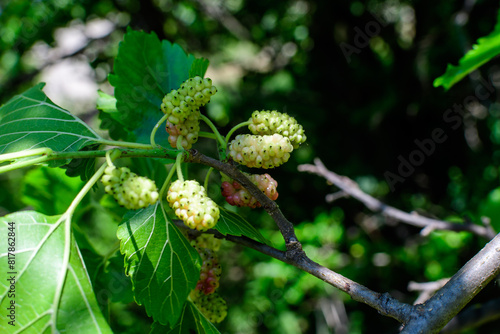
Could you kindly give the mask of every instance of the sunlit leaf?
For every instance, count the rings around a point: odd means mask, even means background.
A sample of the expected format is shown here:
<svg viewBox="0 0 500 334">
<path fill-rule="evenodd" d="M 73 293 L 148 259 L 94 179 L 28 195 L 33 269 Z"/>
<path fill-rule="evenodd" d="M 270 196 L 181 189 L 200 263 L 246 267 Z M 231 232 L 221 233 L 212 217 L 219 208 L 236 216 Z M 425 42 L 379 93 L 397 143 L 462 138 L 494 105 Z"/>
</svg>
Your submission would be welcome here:
<svg viewBox="0 0 500 334">
<path fill-rule="evenodd" d="M 125 217 L 123 223 L 119 226 L 117 234 L 121 242 L 120 250 L 125 256 L 126 273 L 132 278 L 135 298 L 138 303 L 144 305 L 149 316 L 159 323 L 172 326 L 176 324 L 181 314 L 182 308 L 190 292 L 195 286 L 199 277 L 200 259 L 198 254 L 176 226 L 168 220 L 159 203 L 147 208 L 132 212 Z"/>
<path fill-rule="evenodd" d="M 0 231 L 4 237 L 0 239 L 0 271 L 16 281 L 13 289 L 10 281 L 4 278 L 0 282 L 0 306 L 4 312 L 15 302 L 15 330 L 24 333 L 54 333 L 58 332 L 75 333 L 112 333 L 97 304 L 85 266 L 78 248 L 74 241 L 66 233 L 65 228 L 68 223 L 59 216 L 48 216 L 32 211 L 22 211 L 0 218 Z M 13 333 L 12 328 L 3 315 L 0 324 L 0 333 Z M 14 263 L 8 263 L 9 258 L 16 259 Z"/>
<path fill-rule="evenodd" d="M 496 25 L 493 32 L 488 35 L 477 40 L 477 44 L 473 45 L 472 50 L 468 51 L 459 61 L 459 66 L 448 64 L 446 71 L 443 75 L 435 79 L 434 83 L 434 87 L 442 86 L 447 90 L 462 79 L 464 77 L 484 64 L 500 53 L 500 12 L 499 12 Z"/>
<path fill-rule="evenodd" d="M 88 145 L 98 143 L 101 139 L 89 126 L 66 110 L 54 104 L 45 94 L 42 90 L 44 84 L 40 83 L 22 94 L 14 97 L 0 108 L 0 154 L 16 152 L 31 149 L 48 147 L 56 152 L 75 152 Z M 68 160 L 56 160 L 49 163 L 51 167 L 67 164 Z"/>
<path fill-rule="evenodd" d="M 105 129 L 110 129 L 111 136 L 123 136 L 123 131 L 118 133 L 117 129 L 122 129 L 128 133 L 127 140 L 145 143 L 150 143 L 150 133 L 156 123 L 163 115 L 160 108 L 164 95 L 176 88 L 194 73 L 203 76 L 209 63 L 204 59 L 196 59 L 193 55 L 189 55 L 178 45 L 165 41 L 160 41 L 154 32 L 150 34 L 140 31 L 128 30 L 123 40 L 120 44 L 118 53 L 114 65 L 114 73 L 109 76 L 109 81 L 115 88 L 116 107 L 118 111 L 102 108 L 108 115 L 100 117 L 104 123 L 100 126 Z M 167 141 L 168 135 L 165 131 L 158 131 L 155 142 L 164 146 L 169 146 Z"/>
<path fill-rule="evenodd" d="M 191 68 L 189 72 L 189 77 L 192 77 L 199 76 L 203 77 L 209 65 L 209 61 L 207 59 L 203 58 L 196 58 L 193 62 L 191 66 Z"/>
</svg>

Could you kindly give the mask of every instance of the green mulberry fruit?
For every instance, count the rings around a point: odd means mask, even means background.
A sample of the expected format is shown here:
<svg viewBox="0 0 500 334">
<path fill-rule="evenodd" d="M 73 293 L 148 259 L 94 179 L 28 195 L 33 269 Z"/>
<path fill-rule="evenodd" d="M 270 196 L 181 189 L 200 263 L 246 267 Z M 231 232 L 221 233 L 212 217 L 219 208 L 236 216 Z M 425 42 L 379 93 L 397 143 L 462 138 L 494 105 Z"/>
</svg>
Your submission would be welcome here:
<svg viewBox="0 0 500 334">
<path fill-rule="evenodd" d="M 161 110 L 168 116 L 167 121 L 166 129 L 169 134 L 169 143 L 173 148 L 177 148 L 177 139 L 179 135 L 183 137 L 181 144 L 184 149 L 189 149 L 198 139 L 200 113 L 199 108 L 207 104 L 211 98 L 217 91 L 216 87 L 212 85 L 212 80 L 208 78 L 203 79 L 198 76 L 184 81 L 178 90 L 173 90 L 162 99 Z"/>
<path fill-rule="evenodd" d="M 145 177 L 139 176 L 125 167 L 117 168 L 114 166 L 107 166 L 101 179 L 101 180 L 105 187 L 105 192 L 114 196 L 114 197 L 120 205 L 133 210 L 143 208 L 155 203 L 158 199 L 159 195 L 155 182 Z"/>
<path fill-rule="evenodd" d="M 272 111 L 254 111 L 250 119 L 252 122 L 248 127 L 251 132 L 256 135 L 271 135 L 276 133 L 288 138 L 289 138 L 294 148 L 298 148 L 307 139 L 303 127 L 298 123 L 294 117 L 292 117 L 285 113 L 281 113 L 274 110 Z"/>
<path fill-rule="evenodd" d="M 210 234 L 202 234 L 195 238 L 196 239 L 191 240 L 191 244 L 194 248 L 198 249 L 202 249 L 204 248 L 209 249 L 214 251 L 218 251 L 220 249 L 221 243 L 221 239 L 215 238 L 214 235 Z"/>
<path fill-rule="evenodd" d="M 217 204 L 208 197 L 204 188 L 197 181 L 191 180 L 183 181 L 177 180 L 171 184 L 167 196 L 167 200 L 169 204 L 175 211 L 176 216 L 180 218 L 189 228 L 204 231 L 215 226 L 219 218 L 220 212 Z"/>
<path fill-rule="evenodd" d="M 223 321 L 227 315 L 227 306 L 225 301 L 218 293 L 214 293 L 209 295 L 205 295 L 198 290 L 193 290 L 190 295 L 190 297 L 194 304 L 198 309 L 210 322 L 215 323 L 219 323 Z"/>
<path fill-rule="evenodd" d="M 200 277 L 198 281 L 195 289 L 200 291 L 207 295 L 214 293 L 217 288 L 219 287 L 219 283 L 221 274 L 221 266 L 219 262 L 217 254 L 212 250 L 205 248 L 201 249 L 197 249 L 200 255 L 203 262 L 200 271 Z"/>
<path fill-rule="evenodd" d="M 199 110 L 199 108 L 207 104 L 211 98 L 217 91 L 216 87 L 212 85 L 212 81 L 209 77 L 204 79 L 198 76 L 184 81 L 178 90 L 173 90 L 164 97 L 161 105 L 161 109 L 165 114 L 169 115 L 168 120 L 174 125 L 185 122 L 191 114 Z"/>
<path fill-rule="evenodd" d="M 229 156 L 235 161 L 248 167 L 266 168 L 272 168 L 277 167 L 288 161 L 290 154 L 293 150 L 293 147 L 289 139 L 279 134 L 260 136 L 262 135 L 252 135 L 247 134 L 236 136 L 234 140 L 229 145 Z"/>
<path fill-rule="evenodd" d="M 195 289 L 207 294 L 214 293 L 219 286 L 219 284 L 221 273 L 221 268 L 218 257 L 217 252 L 220 248 L 221 240 L 216 238 L 211 234 L 202 234 L 191 240 L 191 244 L 198 252 L 203 262 L 200 271 L 200 276 Z"/>
</svg>

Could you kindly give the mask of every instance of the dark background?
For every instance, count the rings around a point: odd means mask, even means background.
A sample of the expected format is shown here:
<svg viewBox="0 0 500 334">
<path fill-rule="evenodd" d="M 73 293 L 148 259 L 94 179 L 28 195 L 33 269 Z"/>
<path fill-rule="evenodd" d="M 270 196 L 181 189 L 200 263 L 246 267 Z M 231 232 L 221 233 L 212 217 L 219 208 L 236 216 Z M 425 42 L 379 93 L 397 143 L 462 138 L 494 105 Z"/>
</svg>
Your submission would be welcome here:
<svg viewBox="0 0 500 334">
<path fill-rule="evenodd" d="M 412 304 L 418 294 L 406 290 L 409 281 L 425 282 L 452 276 L 487 241 L 466 233 L 436 232 L 427 237 L 420 236 L 418 228 L 388 222 L 352 199 L 341 199 L 331 204 L 325 203 L 325 194 L 337 191 L 317 176 L 297 172 L 297 164 L 310 163 L 317 156 L 331 170 L 356 180 L 365 191 L 395 207 L 439 218 L 480 223 L 482 216 L 489 216 L 496 230 L 500 230 L 500 200 L 497 195 L 500 133 L 499 108 L 495 83 L 500 85 L 498 60 L 494 59 L 447 91 L 441 87 L 433 88 L 433 80 L 444 73 L 448 63 L 456 64 L 477 39 L 490 33 L 496 24 L 498 1 L 250 1 L 240 0 L 188 1 L 19 1 L 0 6 L 0 104 L 43 79 L 48 71 L 63 60 L 89 64 L 88 76 L 97 88 L 112 93 L 107 77 L 126 27 L 156 33 L 159 37 L 180 44 L 187 52 L 208 58 L 211 63 L 208 74 L 220 90 L 206 110 L 224 134 L 233 126 L 249 117 L 254 110 L 282 110 L 295 117 L 305 128 L 308 139 L 286 165 L 270 172 L 280 185 L 278 203 L 284 213 L 295 225 L 309 255 L 321 263 L 379 292 L 389 292 L 398 299 Z M 221 290 L 230 305 L 229 318 L 218 327 L 225 333 L 388 333 L 397 331 L 397 323 L 313 278 L 254 252 L 227 244 Z M 403 182 L 397 182 L 392 192 L 386 181 L 387 172 L 398 174 L 400 156 L 406 159 L 419 148 L 414 141 L 429 139 L 436 128 L 442 129 L 446 137 Z M 97 20 L 105 20 L 113 26 L 101 36 L 89 34 L 79 47 L 61 52 L 39 52 L 58 48 L 57 29 L 75 27 L 80 30 Z M 82 103 L 56 89 L 70 79 L 66 76 L 57 77 L 46 85 L 54 88 L 51 98 L 93 125 L 98 125 L 93 94 Z M 130 304 L 111 312 L 111 322 L 116 332 L 141 332 L 150 325 L 142 308 Z M 15 176 L 0 175 L 0 182 L 11 191 L 0 194 L 2 210 L 7 212 L 25 208 L 26 204 L 13 185 Z M 283 245 L 274 225 L 261 211 L 243 211 L 279 248 Z M 499 295 L 498 285 L 491 285 L 473 301 L 479 303 Z M 448 123 L 443 115 L 455 105 L 463 105 L 465 114 Z M 487 97 L 471 102 L 485 82 L 494 87 Z M 499 322 L 479 328 L 465 333 L 493 333 Z M 366 32 L 367 28 L 376 33 L 363 46 L 359 31 Z M 346 59 L 345 48 L 357 49 Z"/>
</svg>

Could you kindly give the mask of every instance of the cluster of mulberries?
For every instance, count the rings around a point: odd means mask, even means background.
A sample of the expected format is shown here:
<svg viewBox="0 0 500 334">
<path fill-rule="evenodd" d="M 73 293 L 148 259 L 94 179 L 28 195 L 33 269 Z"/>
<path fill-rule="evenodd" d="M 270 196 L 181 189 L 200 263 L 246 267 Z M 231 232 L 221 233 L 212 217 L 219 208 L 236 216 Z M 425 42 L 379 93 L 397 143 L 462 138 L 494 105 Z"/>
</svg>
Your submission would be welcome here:
<svg viewBox="0 0 500 334">
<path fill-rule="evenodd" d="M 210 234 L 203 234 L 190 241 L 192 246 L 198 251 L 202 260 L 202 264 L 200 272 L 200 276 L 195 289 L 207 294 L 212 294 L 219 286 L 219 282 L 221 274 L 221 267 L 218 259 L 217 252 L 220 248 L 221 240 L 216 238 Z"/>
<path fill-rule="evenodd" d="M 214 291 L 218 288 L 221 274 L 221 267 L 218 259 L 217 252 L 220 248 L 221 240 L 216 238 L 211 234 L 202 234 L 191 240 L 191 244 L 198 252 L 203 262 L 200 272 L 200 276 L 195 289 L 190 292 L 190 297 L 193 302 L 209 321 L 217 323 L 221 322 L 227 316 L 227 308 L 226 303 L 222 297 Z"/>
<path fill-rule="evenodd" d="M 204 248 L 202 249 L 197 249 L 200 255 L 203 262 L 200 271 L 200 277 L 198 281 L 195 289 L 200 291 L 207 295 L 214 293 L 217 288 L 219 287 L 219 283 L 221 274 L 221 267 L 219 262 L 218 257 L 214 251 L 209 249 Z"/>
<path fill-rule="evenodd" d="M 252 135 L 246 134 L 236 136 L 234 140 L 229 145 L 229 156 L 235 161 L 248 167 L 266 168 L 272 168 L 277 167 L 288 161 L 290 154 L 293 150 L 293 147 L 289 139 L 279 134 L 267 135 Z"/>
<path fill-rule="evenodd" d="M 217 91 L 216 87 L 212 85 L 212 80 L 208 78 L 203 78 L 196 76 L 185 81 L 178 90 L 173 90 L 164 96 L 161 106 L 161 110 L 168 116 L 167 120 L 166 129 L 169 134 L 172 138 L 169 137 L 169 142 L 172 147 L 176 148 L 177 136 L 184 136 L 181 143 L 183 148 L 188 149 L 198 140 L 199 124 L 200 113 L 199 108 L 207 104 L 211 98 Z"/>
<path fill-rule="evenodd" d="M 195 118 L 189 119 L 182 123 L 175 125 L 167 121 L 166 125 L 166 129 L 169 134 L 168 141 L 172 147 L 177 148 L 177 140 L 179 136 L 182 136 L 181 145 L 184 149 L 188 149 L 192 147 L 193 144 L 197 142 L 198 138 L 198 134 L 200 130 L 199 121 L 199 111 L 197 111 L 197 117 Z"/>
<path fill-rule="evenodd" d="M 274 110 L 272 111 L 254 111 L 250 119 L 252 122 L 248 127 L 251 132 L 256 135 L 271 135 L 276 133 L 281 135 L 290 139 L 290 141 L 295 149 L 299 147 L 307 139 L 303 128 L 294 118 L 285 113 L 281 113 Z"/>
<path fill-rule="evenodd" d="M 190 297 L 194 304 L 199 310 L 210 322 L 215 323 L 219 323 L 223 321 L 227 315 L 227 306 L 225 301 L 219 294 L 215 293 L 206 295 L 197 290 L 193 290 L 190 295 Z"/>
<path fill-rule="evenodd" d="M 193 247 L 197 249 L 202 249 L 204 248 L 209 249 L 214 251 L 218 251 L 220 249 L 221 243 L 221 239 L 218 239 L 213 236 L 215 235 L 209 234 L 201 234 L 190 242 Z"/>
<path fill-rule="evenodd" d="M 230 205 L 244 207 L 256 208 L 261 206 L 260 202 L 253 196 L 239 183 L 235 180 L 227 181 L 222 182 L 222 194 Z M 277 187 L 277 181 L 273 179 L 268 173 L 264 174 L 245 174 L 266 196 L 272 200 L 276 200 L 278 196 Z"/>
<path fill-rule="evenodd" d="M 220 212 L 216 203 L 207 196 L 205 188 L 196 181 L 192 180 L 183 181 L 177 180 L 170 185 L 167 196 L 167 200 L 169 204 L 175 211 L 176 216 L 183 220 L 186 226 L 192 229 L 203 231 L 214 227 L 219 219 Z"/>
<path fill-rule="evenodd" d="M 114 196 L 118 203 L 128 209 L 132 209 L 134 210 L 146 207 L 154 203 L 158 200 L 159 194 L 155 182 L 145 177 L 139 176 L 125 167 L 117 168 L 114 166 L 107 166 L 101 179 L 101 180 L 105 187 L 105 192 Z"/>
</svg>

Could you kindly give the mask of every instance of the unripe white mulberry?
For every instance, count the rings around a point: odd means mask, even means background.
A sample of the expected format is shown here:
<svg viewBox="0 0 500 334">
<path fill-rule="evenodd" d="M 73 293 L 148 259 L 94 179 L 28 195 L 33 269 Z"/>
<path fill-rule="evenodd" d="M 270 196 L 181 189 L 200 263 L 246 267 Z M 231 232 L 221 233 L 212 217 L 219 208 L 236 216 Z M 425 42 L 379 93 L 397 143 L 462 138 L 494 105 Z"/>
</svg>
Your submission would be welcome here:
<svg viewBox="0 0 500 334">
<path fill-rule="evenodd" d="M 175 211 L 176 216 L 180 218 L 189 228 L 204 231 L 214 227 L 219 219 L 220 213 L 217 204 L 208 197 L 204 188 L 197 181 L 191 180 L 182 181 L 178 180 L 171 184 L 167 196 L 167 200 L 169 204 Z"/>
<path fill-rule="evenodd" d="M 211 98 L 217 91 L 216 87 L 212 85 L 212 81 L 209 77 L 204 79 L 198 76 L 187 80 L 181 84 L 180 88 L 172 91 L 165 95 L 161 105 L 161 109 L 165 114 L 169 115 L 168 120 L 175 125 L 186 121 L 191 114 L 199 110 L 199 108 L 207 104 Z"/>
<path fill-rule="evenodd" d="M 177 139 L 179 135 L 183 137 L 182 146 L 185 149 L 189 149 L 198 139 L 200 113 L 199 108 L 207 104 L 211 98 L 217 91 L 216 87 L 212 85 L 212 80 L 208 78 L 202 78 L 198 76 L 187 80 L 177 90 L 173 90 L 162 99 L 161 110 L 168 116 L 167 120 L 166 129 L 169 134 L 169 143 L 173 148 L 177 148 Z"/>
<path fill-rule="evenodd" d="M 285 113 L 281 113 L 274 110 L 272 111 L 266 111 L 254 111 L 250 120 L 253 122 L 248 127 L 251 132 L 256 135 L 271 135 L 276 133 L 288 138 L 289 138 L 294 148 L 298 148 L 307 139 L 303 127 L 298 123 L 294 117 L 292 117 Z"/>
<path fill-rule="evenodd" d="M 289 139 L 279 134 L 259 136 L 261 135 L 237 135 L 234 140 L 229 145 L 229 156 L 235 161 L 248 167 L 266 168 L 272 168 L 277 167 L 288 161 L 290 154 L 293 150 L 293 147 Z"/>
<path fill-rule="evenodd" d="M 101 180 L 105 187 L 106 193 L 113 195 L 119 204 L 129 209 L 133 209 L 134 210 L 146 207 L 154 203 L 158 200 L 159 194 L 155 182 L 145 177 L 139 176 L 125 167 L 117 168 L 114 166 L 107 166 L 101 179 Z"/>
</svg>

